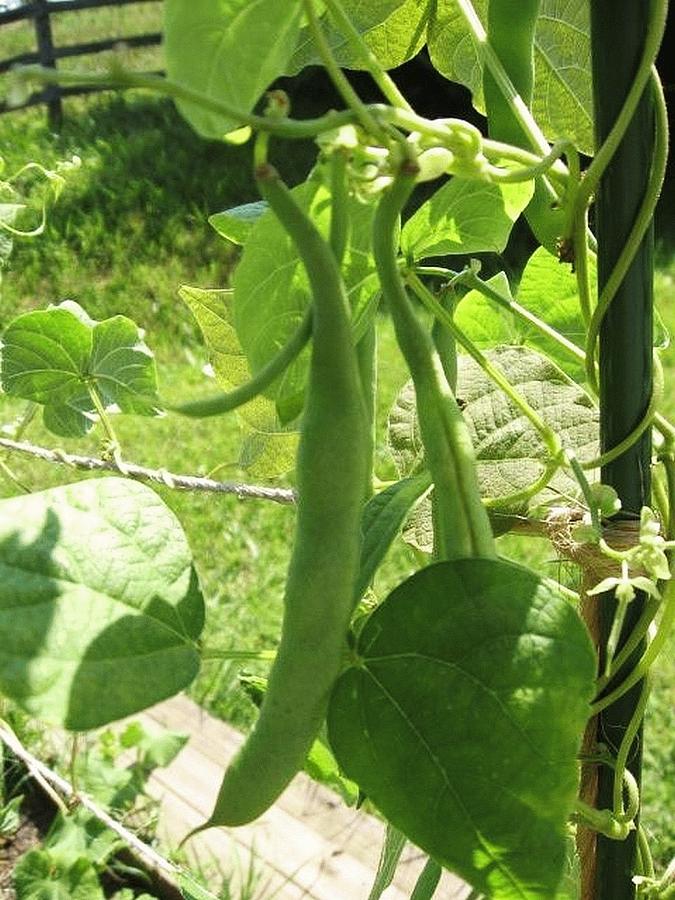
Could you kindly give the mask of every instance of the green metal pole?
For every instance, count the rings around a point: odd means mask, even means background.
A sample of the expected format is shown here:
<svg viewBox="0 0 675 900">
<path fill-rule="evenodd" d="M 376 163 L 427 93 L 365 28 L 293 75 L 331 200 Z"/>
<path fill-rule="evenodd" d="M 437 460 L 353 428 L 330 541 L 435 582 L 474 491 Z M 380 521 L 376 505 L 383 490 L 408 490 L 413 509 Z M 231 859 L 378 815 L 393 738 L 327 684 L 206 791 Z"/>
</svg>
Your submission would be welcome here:
<svg viewBox="0 0 675 900">
<path fill-rule="evenodd" d="M 650 228 L 604 320 L 600 336 L 600 377 L 601 445 L 604 451 L 618 444 L 642 419 L 649 401 L 652 384 L 653 260 L 653 234 Z M 634 221 L 645 190 L 652 156 L 654 128 L 653 104 L 647 88 L 619 148 L 603 177 L 596 198 L 595 227 L 598 243 L 598 277 L 600 290 L 607 280 Z M 601 144 L 614 123 L 636 73 L 643 48 L 651 4 L 645 0 L 591 0 L 592 55 L 597 146 Z M 650 436 L 648 431 L 631 449 L 602 469 L 602 481 L 613 486 L 622 500 L 623 514 L 634 517 L 650 499 Z M 635 872 L 636 836 L 634 831 L 626 841 L 614 841 L 600 836 L 597 844 L 594 900 L 634 900 L 636 889 L 631 880 Z M 641 684 L 599 715 L 597 739 L 615 751 L 633 714 Z M 604 767 L 599 772 L 598 807 L 612 807 L 613 772 Z M 604 596 L 601 618 L 601 648 L 607 640 L 615 606 L 613 598 Z M 641 771 L 642 733 L 640 729 L 628 765 L 639 784 Z M 627 636 L 642 611 L 644 599 L 637 597 L 628 610 L 622 640 Z"/>
</svg>

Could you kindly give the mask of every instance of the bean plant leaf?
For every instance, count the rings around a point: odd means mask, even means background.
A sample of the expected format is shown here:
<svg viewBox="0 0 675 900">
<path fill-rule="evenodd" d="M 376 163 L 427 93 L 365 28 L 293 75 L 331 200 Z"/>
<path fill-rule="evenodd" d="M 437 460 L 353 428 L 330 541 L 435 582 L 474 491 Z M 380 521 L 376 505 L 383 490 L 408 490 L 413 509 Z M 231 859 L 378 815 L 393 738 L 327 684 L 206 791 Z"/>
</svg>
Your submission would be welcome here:
<svg viewBox="0 0 675 900">
<path fill-rule="evenodd" d="M 79 305 L 70 300 L 59 305 L 23 314 L 12 320 L 3 334 L 0 361 L 0 379 L 4 392 L 43 405 L 46 425 L 58 434 L 72 436 L 84 434 L 95 421 L 95 406 L 90 389 L 95 390 L 108 410 L 141 415 L 156 415 L 159 407 L 154 356 L 143 340 L 143 333 L 131 319 L 119 315 L 100 321 L 91 320 Z"/>
<path fill-rule="evenodd" d="M 309 302 L 310 290 L 306 272 L 293 243 L 272 212 L 268 210 L 253 226 L 234 276 L 234 323 L 241 345 L 254 372 L 266 364 L 288 340 L 301 323 Z M 342 271 L 354 317 L 363 329 L 374 310 L 369 303 L 377 289 L 374 261 L 370 250 L 373 208 L 352 199 L 349 205 L 350 231 Z M 309 352 L 305 350 L 266 394 L 275 400 L 283 421 L 289 420 L 301 411 L 307 375 Z M 321 232 L 327 237 L 330 225 L 330 194 L 317 177 L 293 189 L 294 198 L 308 213 Z"/>
<path fill-rule="evenodd" d="M 272 82 L 283 73 L 296 42 L 301 22 L 302 4 L 294 0 L 195 0 L 187 5 L 181 0 L 167 0 L 165 5 L 164 42 L 169 78 L 212 99 L 228 103 L 245 113 L 249 113 Z M 181 99 L 177 104 L 182 114 L 201 136 L 217 139 L 238 128 L 243 123 L 232 117 Z"/>
<path fill-rule="evenodd" d="M 532 111 L 545 136 L 552 141 L 564 137 L 572 140 L 581 151 L 591 155 L 594 151 L 590 49 L 589 5 L 587 0 L 577 0 L 562 4 L 555 0 L 542 0 L 534 39 L 535 77 L 533 86 Z M 481 55 L 455 0 L 438 0 L 428 31 L 428 43 L 431 59 L 436 69 L 447 78 L 465 85 L 472 91 L 474 107 L 484 113 Z M 489 0 L 473 0 L 473 6 L 485 28 Z"/>
<path fill-rule="evenodd" d="M 569 266 L 562 264 L 543 248 L 539 248 L 530 258 L 523 272 L 517 295 L 518 302 L 534 313 L 580 349 L 584 350 L 586 330 L 581 312 L 576 277 Z M 524 342 L 549 356 L 573 379 L 581 382 L 585 381 L 585 370 L 583 360 L 576 359 L 554 340 L 543 335 L 534 327 L 522 325 L 522 335 Z M 589 274 L 592 291 L 591 303 L 595 303 L 596 257 L 592 253 L 589 257 Z"/>
<path fill-rule="evenodd" d="M 453 318 L 460 329 L 481 349 L 491 349 L 498 345 L 523 343 L 523 328 L 517 318 L 507 310 L 486 297 L 480 292 L 474 289 L 465 294 L 455 308 Z M 513 299 L 507 276 L 504 272 L 500 272 L 485 282 L 488 286 L 506 298 Z"/>
<path fill-rule="evenodd" d="M 529 203 L 533 192 L 533 184 L 529 182 L 501 185 L 457 177 L 453 177 L 443 184 L 413 215 L 402 228 L 401 245 L 405 255 L 417 260 L 439 255 L 484 252 L 500 252 L 504 249 L 514 222 Z"/>
<path fill-rule="evenodd" d="M 187 286 L 181 286 L 179 293 L 194 315 L 204 336 L 210 359 L 219 385 L 225 391 L 231 390 L 250 379 L 250 369 L 233 324 L 233 292 L 229 290 L 208 290 Z M 239 463 L 257 477 L 272 477 L 284 474 L 293 468 L 298 440 L 298 433 L 293 427 L 281 425 L 272 400 L 264 396 L 259 396 L 237 410 L 237 415 L 242 429 L 243 439 Z"/>
<path fill-rule="evenodd" d="M 196 676 L 200 658 L 195 644 L 203 628 L 204 606 L 186 537 L 174 515 L 150 488 L 134 482 L 114 477 L 84 481 L 0 502 L 0 626 L 5 637 L 0 652 L 0 691 L 36 717 L 78 732 L 91 729 L 137 712 L 184 689 Z"/>
<path fill-rule="evenodd" d="M 360 566 L 355 593 L 357 600 L 362 597 L 372 580 L 387 551 L 400 530 L 411 509 L 430 486 L 430 479 L 427 473 L 400 480 L 372 498 L 364 509 L 362 523 L 362 541 Z"/>
<path fill-rule="evenodd" d="M 425 41 L 426 27 L 432 5 L 431 0 L 376 0 L 366 3 L 355 0 L 343 0 L 342 5 L 349 18 L 369 48 L 377 57 L 381 65 L 386 69 L 397 67 L 418 53 Z M 329 14 L 325 13 L 321 19 L 322 28 L 338 63 L 343 67 L 355 69 L 365 68 L 361 54 L 356 52 L 343 32 L 335 26 Z M 309 27 L 304 27 L 301 31 L 296 47 L 287 69 L 288 74 L 295 74 L 306 66 L 322 64 L 322 59 L 317 51 Z"/>
<path fill-rule="evenodd" d="M 520 565 L 497 560 L 465 559 L 431 565 L 406 580 L 375 610 L 359 635 L 354 665 L 341 676 L 332 694 L 328 715 L 329 738 L 339 763 L 394 826 L 428 854 L 494 900 L 527 900 L 555 896 L 565 863 L 566 823 L 579 789 L 577 756 L 593 693 L 596 661 L 591 641 L 577 612 L 555 587 Z"/>
<path fill-rule="evenodd" d="M 471 358 L 461 354 L 459 361 L 458 395 L 464 401 L 463 410 L 477 458 L 480 487 L 483 496 L 498 499 L 526 488 L 535 482 L 542 474 L 548 453 L 541 439 L 530 422 Z M 598 412 L 591 398 L 550 360 L 534 350 L 522 347 L 499 347 L 487 354 L 490 362 L 504 374 L 509 382 L 539 415 L 558 435 L 563 446 L 574 451 L 581 463 L 593 458 L 598 454 L 599 435 Z M 548 489 L 534 497 L 531 503 L 536 504 L 563 496 L 571 497 L 578 496 L 578 486 L 571 476 L 559 472 L 551 481 Z"/>
<path fill-rule="evenodd" d="M 254 225 L 267 209 L 268 205 L 264 200 L 248 203 L 211 215 L 208 221 L 220 236 L 233 243 L 240 245 L 244 245 L 250 234 Z"/>
<path fill-rule="evenodd" d="M 31 850 L 20 858 L 14 871 L 13 882 L 18 895 L 25 900 L 104 900 L 105 896 L 94 865 L 85 857 L 81 857 L 70 865 L 65 865 L 51 853 L 45 850 Z"/>
<path fill-rule="evenodd" d="M 499 502 L 491 517 L 494 533 L 502 533 L 511 527 L 513 515 L 526 516 L 531 511 L 564 498 L 567 503 L 579 502 L 580 490 L 573 476 L 558 470 L 547 486 L 527 501 L 508 501 L 508 496 L 531 487 L 543 474 L 548 453 L 540 437 L 530 422 L 470 357 L 460 353 L 458 357 L 458 379 L 457 390 L 476 455 L 480 490 L 483 498 Z M 563 446 L 573 450 L 582 463 L 592 459 L 599 453 L 599 433 L 598 412 L 590 397 L 551 361 L 534 350 L 521 346 L 502 346 L 486 352 L 487 359 L 501 371 L 540 417 L 558 434 Z M 419 434 L 413 385 L 410 381 L 399 393 L 390 416 L 389 438 L 399 470 L 404 474 L 423 466 L 423 450 Z M 433 527 L 430 498 L 425 497 L 415 506 L 403 529 L 404 540 L 424 552 L 433 551 Z"/>
</svg>

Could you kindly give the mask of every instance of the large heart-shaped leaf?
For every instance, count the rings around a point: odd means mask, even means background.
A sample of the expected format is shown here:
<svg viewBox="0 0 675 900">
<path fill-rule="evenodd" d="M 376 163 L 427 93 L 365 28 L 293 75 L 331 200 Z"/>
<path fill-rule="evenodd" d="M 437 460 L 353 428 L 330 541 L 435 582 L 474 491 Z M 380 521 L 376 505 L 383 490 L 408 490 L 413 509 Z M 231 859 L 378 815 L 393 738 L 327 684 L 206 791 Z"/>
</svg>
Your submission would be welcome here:
<svg viewBox="0 0 675 900">
<path fill-rule="evenodd" d="M 233 292 L 229 290 L 208 290 L 182 285 L 179 293 L 194 315 L 203 334 L 218 384 L 227 392 L 250 379 L 250 369 L 233 324 Z M 273 477 L 284 474 L 293 468 L 298 440 L 298 433 L 292 426 L 282 425 L 276 411 L 274 401 L 264 396 L 259 396 L 237 409 L 237 413 L 244 435 L 239 463 L 250 471 L 250 475 L 258 477 Z"/>
<path fill-rule="evenodd" d="M 185 536 L 176 518 L 152 489 L 126 479 L 108 478 L 85 481 L 0 502 L 0 629 L 4 637 L 0 653 L 0 691 L 37 717 L 77 731 L 97 727 L 141 710 L 182 690 L 194 679 L 200 663 L 196 643 L 203 626 L 203 601 Z"/>
<path fill-rule="evenodd" d="M 59 305 L 23 314 L 12 320 L 3 335 L 0 362 L 0 378 L 3 390 L 8 394 L 30 400 L 44 406 L 45 422 L 50 429 L 63 436 L 83 435 L 93 424 L 96 407 L 91 392 L 96 391 L 106 409 L 141 415 L 156 415 L 159 406 L 154 356 L 143 340 L 143 333 L 131 319 L 119 315 L 98 322 L 89 318 L 79 305 L 69 300 Z"/>
<path fill-rule="evenodd" d="M 564 137 L 573 141 L 582 152 L 592 154 L 594 150 L 590 48 L 589 2 L 585 0 L 561 3 L 556 0 L 542 0 L 536 28 L 534 45 L 535 73 L 532 102 L 533 114 L 548 139 L 554 140 Z M 428 39 L 430 55 L 435 68 L 448 78 L 466 85 L 472 91 L 474 106 L 484 113 L 481 55 L 455 0 L 438 0 L 429 27 Z M 473 6 L 485 28 L 489 0 L 473 0 Z"/>
<path fill-rule="evenodd" d="M 354 664 L 340 678 L 332 694 L 328 716 L 329 737 L 338 761 L 349 778 L 354 779 L 390 822 L 426 852 L 494 900 L 531 900 L 556 896 L 565 860 L 565 823 L 572 810 L 578 788 L 577 756 L 593 693 L 596 661 L 591 641 L 576 611 L 553 586 L 521 566 L 497 560 L 466 559 L 429 566 L 402 583 L 375 611 L 359 635 Z"/>
<path fill-rule="evenodd" d="M 457 177 L 453 177 L 440 187 L 408 220 L 402 230 L 401 244 L 404 254 L 416 260 L 438 255 L 486 252 L 500 252 L 504 249 L 514 222 L 529 203 L 533 192 L 533 184 L 529 182 L 500 185 Z"/>
<path fill-rule="evenodd" d="M 179 0 L 166 0 L 164 35 L 168 76 L 174 81 L 216 100 L 226 101 L 244 113 L 250 112 L 268 86 L 283 72 L 297 40 L 303 5 L 297 0 L 193 0 L 189 4 Z M 197 104 L 181 100 L 178 105 L 181 112 L 197 132 L 207 138 L 220 138 L 242 124 L 236 119 L 205 108 Z"/>
</svg>

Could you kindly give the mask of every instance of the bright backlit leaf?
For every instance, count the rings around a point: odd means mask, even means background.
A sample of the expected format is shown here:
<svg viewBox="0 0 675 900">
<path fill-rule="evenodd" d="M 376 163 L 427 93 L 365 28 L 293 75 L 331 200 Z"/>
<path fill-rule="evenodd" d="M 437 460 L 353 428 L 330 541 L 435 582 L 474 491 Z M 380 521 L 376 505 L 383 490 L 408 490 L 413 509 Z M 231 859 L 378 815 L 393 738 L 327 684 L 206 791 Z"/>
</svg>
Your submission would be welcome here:
<svg viewBox="0 0 675 900">
<path fill-rule="evenodd" d="M 394 590 L 371 616 L 358 637 L 354 664 L 341 676 L 333 692 L 328 713 L 329 739 L 340 765 L 395 827 L 426 852 L 494 900 L 530 900 L 554 896 L 563 875 L 567 821 L 578 792 L 578 753 L 593 694 L 596 660 L 591 641 L 574 607 L 550 584 L 522 566 L 497 560 L 467 559 L 435 564 L 418 572 Z"/>
<path fill-rule="evenodd" d="M 303 5 L 297 0 L 193 0 L 189 4 L 179 0 L 167 0 L 165 7 L 164 44 L 169 78 L 210 98 L 228 103 L 239 111 L 249 113 L 272 82 L 283 73 L 298 37 Z M 236 117 L 223 114 L 181 99 L 177 107 L 196 131 L 204 137 L 220 139 L 243 124 Z"/>
<path fill-rule="evenodd" d="M 440 187 L 413 215 L 402 228 L 401 243 L 403 253 L 417 260 L 433 256 L 452 254 L 465 254 L 490 251 L 498 253 L 504 249 L 514 222 L 530 201 L 533 191 L 532 182 L 502 185 L 454 177 Z"/>
<path fill-rule="evenodd" d="M 95 420 L 96 407 L 92 397 L 92 389 L 97 393 L 106 409 L 132 414 L 156 415 L 159 405 L 154 356 L 143 340 L 143 333 L 131 319 L 119 315 L 100 321 L 91 320 L 79 305 L 70 300 L 59 305 L 23 314 L 11 321 L 2 336 L 0 363 L 0 380 L 5 393 L 43 405 L 46 426 L 60 435 L 77 436 L 86 433 Z"/>
<path fill-rule="evenodd" d="M 249 365 L 234 327 L 232 310 L 233 294 L 231 290 L 207 290 L 183 285 L 178 293 L 191 310 L 202 331 L 218 385 L 227 392 L 247 381 L 251 377 Z M 298 433 L 294 428 L 280 423 L 273 400 L 261 395 L 237 409 L 237 415 L 242 427 L 243 440 L 239 462 L 254 476 L 273 477 L 284 474 L 293 468 L 298 440 Z"/>
<path fill-rule="evenodd" d="M 0 504 L 0 625 L 4 638 L 0 654 L 0 691 L 38 718 L 79 732 L 97 727 L 147 708 L 187 687 L 197 674 L 200 659 L 196 644 L 204 624 L 203 602 L 187 541 L 178 520 L 152 489 L 132 481 L 112 477 L 81 482 L 4 500 Z"/>
<path fill-rule="evenodd" d="M 573 141 L 581 151 L 592 155 L 594 150 L 590 45 L 589 3 L 585 0 L 572 0 L 563 4 L 556 0 L 542 0 L 534 40 L 535 76 L 532 101 L 532 112 L 547 138 L 552 141 L 564 137 Z M 435 68 L 450 80 L 460 82 L 471 90 L 474 104 L 479 111 L 484 112 L 482 89 L 482 69 L 479 50 L 470 33 L 456 0 L 438 0 L 428 31 L 429 52 Z M 473 0 L 473 6 L 485 28 L 487 20 L 488 0 Z"/>
<path fill-rule="evenodd" d="M 342 0 L 342 6 L 368 47 L 377 57 L 381 65 L 386 69 L 398 66 L 414 56 L 425 43 L 426 27 L 432 5 L 430 0 L 372 0 L 366 4 L 358 0 Z M 344 34 L 334 24 L 328 14 L 324 14 L 321 21 L 325 35 L 339 64 L 347 68 L 366 69 L 361 55 L 357 53 Z M 294 74 L 306 66 L 321 64 L 322 60 L 317 51 L 308 26 L 301 30 L 296 48 L 288 65 L 288 74 Z"/>
</svg>

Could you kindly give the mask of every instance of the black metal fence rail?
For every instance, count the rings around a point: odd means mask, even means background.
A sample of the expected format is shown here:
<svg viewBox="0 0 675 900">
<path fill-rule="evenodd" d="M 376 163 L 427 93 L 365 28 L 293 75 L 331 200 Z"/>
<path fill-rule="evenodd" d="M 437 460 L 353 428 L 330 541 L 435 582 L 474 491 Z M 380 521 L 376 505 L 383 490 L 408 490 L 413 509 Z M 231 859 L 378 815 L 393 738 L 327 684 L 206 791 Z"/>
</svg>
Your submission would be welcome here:
<svg viewBox="0 0 675 900">
<path fill-rule="evenodd" d="M 119 45 L 134 48 L 160 45 L 162 37 L 160 33 L 120 36 L 83 43 L 58 47 L 54 45 L 51 23 L 51 17 L 60 13 L 151 2 L 159 2 L 159 0 L 34 0 L 17 8 L 0 12 L 0 36 L 2 25 L 28 20 L 33 22 L 37 49 L 0 60 L 0 74 L 7 73 L 13 66 L 35 64 L 56 69 L 57 60 L 108 51 Z M 69 95 L 89 93 L 105 89 L 104 87 L 71 87 L 63 88 L 57 85 L 50 85 L 33 93 L 19 106 L 10 106 L 4 101 L 0 101 L 0 113 L 37 104 L 47 105 L 49 126 L 57 131 L 62 121 L 62 98 Z"/>
</svg>

